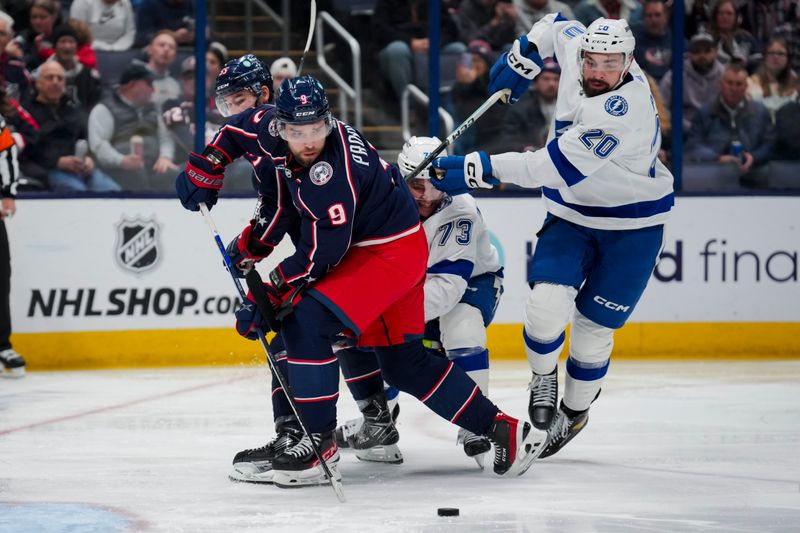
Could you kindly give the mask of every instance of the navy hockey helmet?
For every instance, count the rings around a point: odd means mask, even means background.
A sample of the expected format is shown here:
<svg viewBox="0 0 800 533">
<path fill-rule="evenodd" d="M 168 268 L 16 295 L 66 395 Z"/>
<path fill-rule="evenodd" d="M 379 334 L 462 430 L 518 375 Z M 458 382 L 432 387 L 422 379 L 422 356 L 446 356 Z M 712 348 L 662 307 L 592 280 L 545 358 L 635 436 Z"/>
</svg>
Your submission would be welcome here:
<svg viewBox="0 0 800 533">
<path fill-rule="evenodd" d="M 272 77 L 266 64 L 252 54 L 247 54 L 238 58 L 228 61 L 218 75 L 215 87 L 215 101 L 218 109 L 222 115 L 226 117 L 233 114 L 226 103 L 223 97 L 246 90 L 258 98 L 261 94 L 262 87 L 269 87 L 271 101 L 272 97 Z"/>
<path fill-rule="evenodd" d="M 322 84 L 313 77 L 308 75 L 284 80 L 281 86 L 275 103 L 276 107 L 276 114 L 275 127 L 278 133 L 286 140 L 285 129 L 287 124 L 303 125 L 324 121 L 325 125 L 325 137 L 330 132 L 333 126 L 333 121 L 327 96 Z"/>
</svg>

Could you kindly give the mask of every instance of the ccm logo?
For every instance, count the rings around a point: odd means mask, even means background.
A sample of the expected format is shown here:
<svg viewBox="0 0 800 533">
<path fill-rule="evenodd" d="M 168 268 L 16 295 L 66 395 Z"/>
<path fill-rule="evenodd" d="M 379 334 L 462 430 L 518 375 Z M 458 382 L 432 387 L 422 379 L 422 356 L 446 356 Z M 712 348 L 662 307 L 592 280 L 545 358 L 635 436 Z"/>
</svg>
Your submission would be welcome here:
<svg viewBox="0 0 800 533">
<path fill-rule="evenodd" d="M 598 295 L 593 298 L 594 302 L 599 304 L 606 308 L 616 311 L 627 312 L 631 306 L 626 306 L 612 302 Z"/>
<path fill-rule="evenodd" d="M 533 70 L 534 69 L 525 67 L 525 66 L 518 58 L 514 52 L 510 51 L 508 57 L 508 61 L 514 70 L 522 71 L 524 76 L 530 76 Z"/>
<path fill-rule="evenodd" d="M 470 186 L 470 187 L 474 188 L 478 187 L 478 183 L 476 173 L 476 166 L 474 162 L 466 163 L 466 172 L 467 182 Z"/>
</svg>

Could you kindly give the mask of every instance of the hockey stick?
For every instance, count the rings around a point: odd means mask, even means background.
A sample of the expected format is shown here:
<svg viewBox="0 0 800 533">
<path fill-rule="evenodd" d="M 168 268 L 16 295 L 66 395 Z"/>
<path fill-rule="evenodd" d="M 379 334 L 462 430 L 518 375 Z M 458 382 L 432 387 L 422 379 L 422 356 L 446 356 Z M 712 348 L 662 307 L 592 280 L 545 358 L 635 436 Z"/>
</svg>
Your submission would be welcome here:
<svg viewBox="0 0 800 533">
<path fill-rule="evenodd" d="M 311 0 L 309 30 L 306 45 L 300 60 L 299 65 L 296 76 L 299 77 L 301 74 L 304 63 L 305 58 L 308 51 L 314 34 L 314 30 L 316 22 L 316 0 Z"/>
<path fill-rule="evenodd" d="M 440 154 L 468 129 L 491 107 L 504 96 L 510 95 L 510 89 L 503 89 L 494 93 L 466 119 L 462 123 L 459 127 L 455 130 L 443 141 L 416 167 L 412 173 L 405 177 L 406 182 L 413 179 L 429 166 L 436 157 Z"/>
<path fill-rule="evenodd" d="M 309 438 L 311 446 L 339 501 L 343 503 L 346 501 L 341 482 L 335 479 L 319 449 L 313 439 L 310 431 L 299 411 L 293 392 L 288 382 L 280 371 L 274 356 L 271 352 L 264 331 L 260 328 L 256 328 L 257 335 L 266 354 L 269 365 L 284 392 L 290 406 L 305 436 Z M 272 307 L 263 288 L 263 282 L 254 268 L 248 272 L 246 278 L 247 284 L 256 301 L 256 305 L 268 322 L 271 330 L 276 331 L 280 330 L 280 324 L 276 317 Z M 224 263 L 236 287 L 242 302 L 247 302 L 247 297 L 238 278 L 235 274 L 231 260 L 226 251 L 216 226 L 211 217 L 208 208 L 204 203 L 200 203 L 199 208 L 212 234 L 218 249 L 223 257 Z"/>
</svg>

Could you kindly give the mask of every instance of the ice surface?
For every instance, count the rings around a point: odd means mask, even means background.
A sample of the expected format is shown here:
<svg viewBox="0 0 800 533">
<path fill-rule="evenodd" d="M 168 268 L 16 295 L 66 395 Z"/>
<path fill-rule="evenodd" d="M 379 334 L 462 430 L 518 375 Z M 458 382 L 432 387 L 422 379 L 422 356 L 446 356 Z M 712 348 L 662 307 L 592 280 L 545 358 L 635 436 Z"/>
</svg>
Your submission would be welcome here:
<svg viewBox="0 0 800 533">
<path fill-rule="evenodd" d="M 100 532 L 145 531 L 165 532 L 286 531 L 321 532 L 449 532 L 482 531 L 533 532 L 800 531 L 800 362 L 613 362 L 600 399 L 593 405 L 588 427 L 558 455 L 539 462 L 522 478 L 504 479 L 482 471 L 455 444 L 456 430 L 409 396 L 401 395 L 400 444 L 406 462 L 400 466 L 362 463 L 345 450 L 340 465 L 348 504 L 338 503 L 330 487 L 284 490 L 272 486 L 232 483 L 226 476 L 235 452 L 266 443 L 272 430 L 266 367 L 254 367 L 29 373 L 23 380 L 0 379 L 0 532 Z M 526 413 L 528 372 L 526 362 L 493 364 L 490 395 L 501 407 L 520 417 Z M 343 392 L 339 405 L 341 421 L 358 414 L 348 392 Z M 459 507 L 459 518 L 437 517 L 437 507 Z"/>
</svg>

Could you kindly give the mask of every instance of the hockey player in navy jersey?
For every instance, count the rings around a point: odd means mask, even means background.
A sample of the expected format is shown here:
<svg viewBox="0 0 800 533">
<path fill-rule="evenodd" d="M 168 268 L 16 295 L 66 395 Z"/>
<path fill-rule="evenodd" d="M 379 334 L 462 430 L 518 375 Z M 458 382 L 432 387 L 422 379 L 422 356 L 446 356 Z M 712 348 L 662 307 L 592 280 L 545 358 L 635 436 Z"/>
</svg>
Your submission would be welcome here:
<svg viewBox="0 0 800 533">
<path fill-rule="evenodd" d="M 374 347 L 386 382 L 419 398 L 437 414 L 476 434 L 488 437 L 495 445 L 495 473 L 518 472 L 536 442 L 542 438 L 535 430 L 498 410 L 463 371 L 448 360 L 427 354 L 423 346 L 424 312 L 423 291 L 428 247 L 417 208 L 401 176 L 381 159 L 368 142 L 353 128 L 332 118 L 323 87 L 309 75 L 283 82 L 269 131 L 285 141 L 286 157 L 272 157 L 277 173 L 287 186 L 300 223 L 295 253 L 282 261 L 270 274 L 265 288 L 276 308 L 292 296 L 292 312 L 283 319 L 281 331 L 287 350 L 288 373 L 299 407 L 334 475 L 338 478 L 338 451 L 334 437 L 338 391 L 338 364 L 331 348 L 332 339 L 344 331 L 356 338 L 359 346 Z M 276 486 L 300 486 L 324 483 L 324 474 L 313 453 L 309 436 L 303 438 L 272 461 Z M 245 302 L 237 312 L 237 331 L 252 338 L 254 327 L 266 325 L 252 302 Z"/>
<path fill-rule="evenodd" d="M 199 211 L 199 203 L 205 203 L 210 210 L 216 204 L 223 180 L 226 167 L 240 157 L 245 157 L 254 167 L 254 185 L 259 188 L 261 172 L 259 166 L 266 163 L 255 127 L 259 122 L 253 118 L 271 114 L 274 106 L 264 106 L 272 101 L 271 89 L 272 79 L 269 70 L 264 63 L 251 53 L 228 61 L 218 75 L 215 86 L 215 102 L 220 113 L 226 117 L 232 117 L 217 133 L 201 154 L 191 153 L 185 169 L 176 179 L 176 190 L 183 206 L 191 211 Z M 272 183 L 264 183 L 265 190 L 259 190 L 260 196 L 278 197 L 277 192 L 272 189 Z"/>
<path fill-rule="evenodd" d="M 434 188 L 430 183 L 429 170 L 424 170 L 407 184 L 416 202 L 427 238 L 429 253 L 424 289 L 425 299 L 425 344 L 432 352 L 448 358 L 461 368 L 477 383 L 484 394 L 488 394 L 489 374 L 489 353 L 486 347 L 486 328 L 493 318 L 502 290 L 502 270 L 497 251 L 490 241 L 490 235 L 474 200 L 470 195 L 449 196 Z M 418 164 L 441 143 L 439 139 L 427 137 L 411 137 L 404 145 L 398 157 L 398 168 L 404 177 L 412 173 Z M 483 466 L 483 455 L 492 448 L 487 438 L 460 427 L 457 442 L 462 444 L 466 454 Z M 362 428 L 361 418 L 344 424 L 336 433 L 340 444 Z M 357 450 L 357 455 L 365 453 Z"/>
<path fill-rule="evenodd" d="M 662 249 L 663 226 L 674 203 L 672 176 L 657 157 L 661 141 L 659 117 L 645 76 L 633 59 L 635 41 L 626 20 L 597 19 L 588 28 L 552 13 L 533 25 L 491 69 L 489 91 L 511 88 L 510 103 L 521 97 L 542 68 L 542 58 L 555 57 L 563 69 L 554 118 L 546 146 L 536 152 L 491 155 L 476 151 L 464 157 L 449 156 L 435 160 L 433 165 L 445 173 L 433 184 L 454 194 L 476 187 L 491 188 L 503 181 L 526 187 L 541 187 L 547 212 L 529 268 L 528 280 L 532 288 L 525 310 L 524 341 L 532 372 L 529 414 L 535 427 L 549 430 L 541 458 L 554 454 L 587 425 L 589 406 L 598 396 L 609 365 L 614 331 L 627 321 L 645 288 Z M 572 321 L 564 396 L 557 409 L 557 360 L 565 339 L 565 327 Z"/>
<path fill-rule="evenodd" d="M 242 156 L 253 165 L 253 181 L 258 193 L 257 214 L 247 227 L 226 248 L 241 277 L 257 261 L 269 255 L 287 232 L 296 216 L 290 196 L 269 157 L 262 156 L 262 146 L 268 146 L 274 155 L 280 153 L 281 141 L 269 135 L 259 140 L 258 130 L 269 123 L 259 119 L 272 114 L 271 76 L 264 63 L 250 53 L 228 62 L 217 77 L 215 89 L 216 104 L 221 114 L 232 118 L 220 130 L 204 150 L 203 155 L 193 154 L 186 169 L 176 179 L 176 188 L 185 208 L 196 211 L 200 202 L 205 201 L 209 208 L 215 204 L 227 165 Z M 403 459 L 396 444 L 398 436 L 388 412 L 380 407 L 386 405 L 382 379 L 373 353 L 367 377 L 363 371 L 365 357 L 355 349 L 339 351 L 344 376 L 352 393 L 370 424 L 363 433 L 371 438 L 361 440 L 361 445 L 370 447 L 369 460 L 400 463 Z M 300 427 L 289 406 L 277 380 L 273 375 L 271 398 L 277 436 L 264 446 L 242 451 L 235 455 L 230 476 L 233 480 L 261 483 L 272 483 L 271 462 L 275 455 L 299 440 Z M 281 337 L 273 339 L 273 349 L 282 372 L 286 375 L 286 356 Z M 296 241 L 296 230 L 291 237 Z"/>
</svg>

